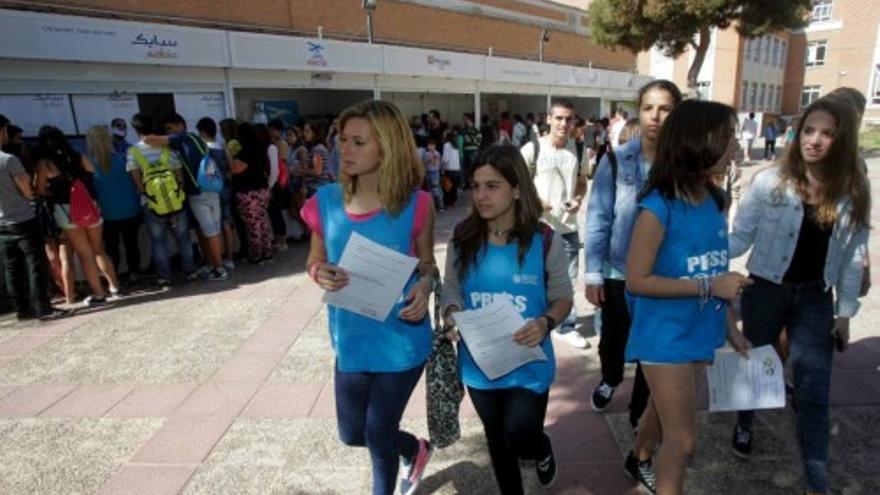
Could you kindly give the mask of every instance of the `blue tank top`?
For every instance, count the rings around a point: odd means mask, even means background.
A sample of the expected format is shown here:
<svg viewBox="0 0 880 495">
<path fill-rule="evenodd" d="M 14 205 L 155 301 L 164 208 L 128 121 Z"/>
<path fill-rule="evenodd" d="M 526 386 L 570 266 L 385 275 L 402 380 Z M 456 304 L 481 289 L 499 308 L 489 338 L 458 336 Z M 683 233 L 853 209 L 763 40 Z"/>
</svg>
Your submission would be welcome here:
<svg viewBox="0 0 880 495">
<path fill-rule="evenodd" d="M 139 193 L 131 176 L 126 170 L 126 154 L 113 153 L 111 157 L 110 170 L 106 172 L 99 166 L 95 166 L 94 181 L 97 192 L 97 196 L 102 216 L 106 220 L 124 220 L 140 215 L 142 210 Z"/>
<path fill-rule="evenodd" d="M 701 308 L 697 297 L 672 298 L 654 298 L 627 294 L 632 317 L 632 324 L 625 352 L 627 361 L 639 360 L 662 363 L 680 363 L 713 360 L 715 350 L 725 344 L 726 306 L 720 300 L 712 299 Z M 710 196 L 701 205 L 693 205 L 678 199 L 668 200 L 654 190 L 639 204 L 639 210 L 648 210 L 655 214 L 666 230 L 652 273 L 661 277 L 691 279 L 713 276 L 728 271 L 728 243 L 726 219 Z"/>
<path fill-rule="evenodd" d="M 329 326 L 333 348 L 336 354 L 338 370 L 345 372 L 395 372 L 411 369 L 425 362 L 432 350 L 430 319 L 426 316 L 421 322 L 411 323 L 398 318 L 398 313 L 406 305 L 405 296 L 417 281 L 418 276 L 414 273 L 406 285 L 397 303 L 383 323 L 331 305 L 328 306 Z M 395 218 L 383 211 L 363 221 L 352 220 L 345 211 L 341 186 L 335 183 L 322 186 L 316 193 L 328 262 L 337 264 L 351 235 L 355 232 L 386 247 L 407 255 L 412 252 L 412 232 L 414 224 L 417 195 L 414 191 L 405 209 Z"/>
<path fill-rule="evenodd" d="M 476 309 L 488 304 L 500 297 L 510 298 L 525 319 L 534 319 L 544 314 L 548 307 L 546 291 L 542 236 L 539 231 L 534 237 L 521 267 L 517 258 L 518 245 L 513 243 L 502 246 L 488 244 L 484 252 L 479 254 L 475 263 L 470 269 L 462 285 L 465 309 Z M 513 388 L 525 388 L 537 393 L 547 392 L 555 376 L 555 357 L 551 339 L 548 334 L 541 345 L 549 360 L 532 362 L 494 380 L 489 380 L 476 364 L 463 341 L 459 341 L 459 368 L 463 381 L 467 386 L 483 390 Z"/>
</svg>

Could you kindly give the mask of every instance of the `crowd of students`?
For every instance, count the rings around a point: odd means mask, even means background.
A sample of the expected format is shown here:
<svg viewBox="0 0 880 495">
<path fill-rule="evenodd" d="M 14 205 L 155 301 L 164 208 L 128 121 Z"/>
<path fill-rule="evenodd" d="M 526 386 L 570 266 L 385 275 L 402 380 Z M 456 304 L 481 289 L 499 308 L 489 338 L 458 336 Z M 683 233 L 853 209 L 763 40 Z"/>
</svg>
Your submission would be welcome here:
<svg viewBox="0 0 880 495">
<path fill-rule="evenodd" d="M 307 121 L 300 127 L 285 128 L 279 120 L 259 125 L 227 119 L 219 123 L 203 117 L 192 131 L 180 115 L 174 114 L 159 127 L 152 117 L 139 112 L 128 121 L 115 118 L 108 126 L 94 126 L 86 132 L 84 150 L 77 150 L 58 127 L 41 127 L 34 146 L 29 146 L 11 121 L 0 115 L 3 153 L 0 157 L 0 237 L 3 241 L 3 310 L 16 312 L 19 319 L 53 319 L 68 313 L 49 304 L 50 293 L 60 295 L 70 308 L 78 302 L 74 256 L 78 259 L 90 294 L 81 301 L 84 306 L 99 306 L 124 295 L 118 276 L 122 267 L 129 283 L 142 282 L 148 276 L 160 287 L 170 287 L 175 281 L 228 280 L 237 258 L 260 264 L 271 262 L 275 254 L 286 249 L 288 243 L 307 240 L 310 233 L 298 215 L 303 202 L 323 184 L 334 181 L 338 161 L 333 134 L 328 137 L 324 120 Z M 147 267 L 142 263 L 139 231 L 148 232 L 151 254 Z M 288 234 L 284 211 L 300 226 Z M 169 237 L 174 238 L 175 257 L 169 247 Z M 124 248 L 125 266 L 119 253 Z"/>
<path fill-rule="evenodd" d="M 291 240 L 285 228 L 284 211 L 309 235 L 308 274 L 323 290 L 336 291 L 348 286 L 349 274 L 337 264 L 354 232 L 419 261 L 390 315 L 383 322 L 329 305 L 329 327 L 335 358 L 334 384 L 339 434 L 346 445 L 367 447 L 372 461 L 374 494 L 415 493 L 434 450 L 433 442 L 399 429 L 401 417 L 415 386 L 440 345 L 457 342 L 457 362 L 447 387 L 465 387 L 483 425 L 497 485 L 504 495 L 524 493 L 519 460 L 534 460 L 538 481 L 547 488 L 556 483 L 559 467 L 544 421 L 556 367 L 551 330 L 571 345 L 585 346 L 575 328 L 574 293 L 581 244 L 577 214 L 586 202 L 584 283 L 586 299 L 602 311 L 599 351 L 603 377 L 589 400 L 595 411 L 605 410 L 623 379 L 625 362 L 638 365 L 629 410 L 636 441 L 624 462 L 624 470 L 651 493 L 682 494 L 686 466 L 696 447 L 696 375 L 726 342 L 746 357 L 751 347 L 772 343 L 791 363 L 806 494 L 827 493 L 831 484 L 828 467 L 830 375 L 834 349 L 846 349 L 850 322 L 869 286 L 867 243 L 870 218 L 870 188 L 856 142 L 865 97 L 846 87 L 811 103 L 801 116 L 781 160 L 756 173 L 732 220 L 727 217 L 732 198 L 725 178 L 738 150 L 736 112 L 720 102 L 685 101 L 674 83 L 657 79 L 639 90 L 636 119 L 618 111 L 613 122 L 585 125 L 567 100 L 553 100 L 540 126 L 519 116 L 477 128 L 470 114 L 461 127 L 445 125 L 436 111 L 409 122 L 391 102 L 369 101 L 349 107 L 327 128 L 320 120 L 287 129 L 277 120 L 267 124 L 201 119 L 192 134 L 180 116 L 170 117 L 161 136 L 149 115 L 137 114 L 129 122 L 139 141 L 128 146 L 126 121 L 88 131 L 86 153 L 77 152 L 58 129 L 45 126 L 33 151 L 10 138 L 11 123 L 0 115 L 0 234 L 7 288 L 20 318 L 61 316 L 48 302 L 48 272 L 69 302 L 76 300 L 72 256 L 78 256 L 91 293 L 86 304 L 102 304 L 119 294 L 120 240 L 125 247 L 129 278 L 143 277 L 136 236 L 142 221 L 147 227 L 158 285 L 170 285 L 173 278 L 166 237 L 175 237 L 183 279 L 225 280 L 233 268 L 236 237 L 251 263 L 266 263 Z M 492 380 L 481 370 L 455 326 L 455 313 L 481 307 L 499 298 L 510 298 L 528 323 L 510 333 L 517 345 L 541 347 L 548 359 L 530 363 Z M 441 275 L 434 258 L 434 213 L 456 202 L 459 187 L 471 189 L 469 215 L 456 225 L 448 246 L 438 309 L 441 324 L 432 326 L 427 307 Z M 753 448 L 752 412 L 741 411 L 730 444 L 737 457 L 748 458 Z M 747 275 L 730 271 L 729 260 L 748 254 Z M 191 242 L 191 226 L 196 232 L 202 266 L 198 268 Z"/>
<path fill-rule="evenodd" d="M 638 363 L 637 380 L 630 407 L 636 442 L 624 462 L 625 471 L 652 493 L 682 494 L 686 466 L 696 447 L 696 375 L 727 341 L 745 357 L 753 345 L 774 344 L 791 361 L 806 494 L 829 492 L 828 464 L 830 374 L 833 350 L 847 347 L 849 323 L 865 290 L 871 188 L 858 155 L 857 134 L 863 101 L 841 89 L 811 104 L 798 122 L 794 138 L 781 160 L 756 174 L 729 229 L 727 216 L 732 200 L 724 178 L 738 151 L 736 112 L 720 102 L 684 101 L 675 84 L 659 79 L 639 90 L 637 121 L 621 116 L 616 142 L 598 163 L 586 212 L 586 299 L 603 310 L 600 349 L 602 380 L 590 399 L 597 412 L 607 407 L 622 379 L 624 362 Z M 557 99 L 546 116 L 549 133 L 518 147 L 505 143 L 488 146 L 466 160 L 472 206 L 467 217 L 456 225 L 447 249 L 440 308 L 443 323 L 432 330 L 427 316 L 429 295 L 438 276 L 433 253 L 434 196 L 418 189 L 437 161 L 433 145 L 420 152 L 403 116 L 393 104 L 374 100 L 349 108 L 340 119 L 340 182 L 322 187 L 303 207 L 303 218 L 313 231 L 307 265 L 310 276 L 326 291 L 347 287 L 350 275 L 338 264 L 348 238 L 355 232 L 420 261 L 387 320 L 380 322 L 331 305 L 328 310 L 336 361 L 335 388 L 340 437 L 346 445 L 367 447 L 373 463 L 373 494 L 415 493 L 434 449 L 430 441 L 399 430 L 401 415 L 420 375 L 444 341 L 458 342 L 456 373 L 449 380 L 464 385 L 482 423 L 498 488 L 505 494 L 523 493 L 520 460 L 534 460 L 538 482 L 552 487 L 559 471 L 551 438 L 543 429 L 555 364 L 551 331 L 571 318 L 578 228 L 567 230 L 584 200 L 591 152 L 580 162 L 570 138 L 575 119 L 572 104 Z M 455 313 L 479 308 L 499 298 L 511 299 L 528 323 L 510 333 L 516 344 L 542 348 L 548 360 L 529 363 L 493 380 L 482 371 L 455 326 Z M 730 444 L 737 456 L 747 458 L 752 447 L 751 412 L 741 412 Z M 729 270 L 729 261 L 750 251 L 746 275 Z M 449 374 L 428 373 L 429 381 Z"/>
</svg>

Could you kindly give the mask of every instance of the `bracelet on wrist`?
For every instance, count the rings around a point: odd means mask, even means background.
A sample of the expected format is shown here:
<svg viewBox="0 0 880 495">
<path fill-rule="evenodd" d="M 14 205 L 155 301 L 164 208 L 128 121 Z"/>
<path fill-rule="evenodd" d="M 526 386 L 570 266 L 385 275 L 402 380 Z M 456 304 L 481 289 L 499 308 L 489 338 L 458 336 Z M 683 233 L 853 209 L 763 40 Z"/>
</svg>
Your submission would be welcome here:
<svg viewBox="0 0 880 495">
<path fill-rule="evenodd" d="M 541 316 L 546 320 L 547 324 L 547 330 L 548 332 L 554 329 L 557 325 L 557 323 L 555 319 L 551 316 L 545 313 Z"/>
</svg>

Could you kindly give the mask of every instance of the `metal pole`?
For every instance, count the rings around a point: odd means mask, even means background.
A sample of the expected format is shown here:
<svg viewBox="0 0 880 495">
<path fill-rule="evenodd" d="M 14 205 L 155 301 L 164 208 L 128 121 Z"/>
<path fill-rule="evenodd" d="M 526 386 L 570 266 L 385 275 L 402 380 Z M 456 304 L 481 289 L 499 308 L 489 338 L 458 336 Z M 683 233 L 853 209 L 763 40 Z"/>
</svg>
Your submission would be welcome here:
<svg viewBox="0 0 880 495">
<path fill-rule="evenodd" d="M 372 11 L 368 9 L 367 14 L 367 23 L 368 39 L 368 43 L 372 44 L 373 42 L 373 26 Z"/>
<path fill-rule="evenodd" d="M 544 39 L 543 32 L 541 36 L 539 39 L 539 61 L 543 63 L 544 53 Z"/>
</svg>

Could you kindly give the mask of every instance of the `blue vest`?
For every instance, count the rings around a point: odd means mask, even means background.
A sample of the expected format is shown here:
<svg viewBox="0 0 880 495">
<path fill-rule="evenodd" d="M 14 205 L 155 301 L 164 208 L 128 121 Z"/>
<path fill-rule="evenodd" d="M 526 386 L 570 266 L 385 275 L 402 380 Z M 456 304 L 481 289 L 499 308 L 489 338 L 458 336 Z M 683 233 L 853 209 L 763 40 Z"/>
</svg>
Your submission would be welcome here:
<svg viewBox="0 0 880 495">
<path fill-rule="evenodd" d="M 534 319 L 544 314 L 548 307 L 542 237 L 541 233 L 536 233 L 526 254 L 523 265 L 520 266 L 517 258 L 518 244 L 513 243 L 502 246 L 487 244 L 486 249 L 478 255 L 476 263 L 471 266 L 462 286 L 465 309 L 476 309 L 492 302 L 497 297 L 509 297 L 525 319 Z M 494 380 L 489 380 L 476 364 L 463 341 L 459 343 L 459 367 L 463 383 L 477 389 L 525 388 L 538 393 L 545 393 L 549 388 L 555 376 L 555 357 L 551 339 L 548 335 L 540 345 L 549 360 L 532 362 Z"/>
<path fill-rule="evenodd" d="M 408 370 L 424 363 L 432 351 L 430 319 L 426 317 L 418 323 L 405 322 L 398 317 L 399 311 L 406 305 L 405 296 L 417 281 L 415 272 L 406 285 L 400 298 L 384 322 L 380 322 L 331 305 L 328 306 L 329 326 L 333 347 L 336 353 L 338 370 L 345 372 L 394 372 Z M 384 210 L 365 221 L 354 221 L 345 213 L 341 186 L 335 183 L 323 186 L 316 192 L 328 263 L 337 264 L 352 233 L 355 232 L 381 245 L 407 255 L 412 252 L 412 236 L 417 194 L 413 194 L 404 210 L 396 217 L 392 217 Z"/>
<path fill-rule="evenodd" d="M 627 361 L 645 361 L 663 363 L 681 363 L 713 360 L 715 350 L 725 344 L 726 305 L 721 300 L 712 299 L 701 308 L 697 297 L 657 298 L 627 294 L 632 321 L 625 353 Z M 639 209 L 653 212 L 665 228 L 664 239 L 658 251 L 652 274 L 667 278 L 692 279 L 717 275 L 728 271 L 728 243 L 726 219 L 710 196 L 701 205 L 692 205 L 679 199 L 669 200 L 663 197 L 655 190 L 642 200 Z"/>
</svg>

